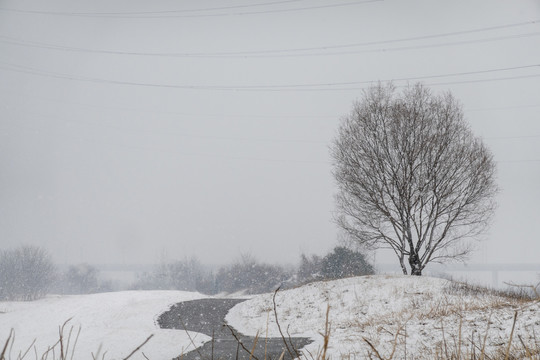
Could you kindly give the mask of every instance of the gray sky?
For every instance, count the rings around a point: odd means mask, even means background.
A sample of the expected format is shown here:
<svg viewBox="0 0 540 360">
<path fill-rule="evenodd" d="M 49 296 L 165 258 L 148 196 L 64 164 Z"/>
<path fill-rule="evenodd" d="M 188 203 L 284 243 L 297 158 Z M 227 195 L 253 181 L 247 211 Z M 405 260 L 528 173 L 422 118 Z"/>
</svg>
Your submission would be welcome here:
<svg viewBox="0 0 540 360">
<path fill-rule="evenodd" d="M 296 262 L 302 252 L 323 254 L 337 243 L 338 231 L 332 221 L 334 185 L 328 149 L 341 118 L 370 83 L 393 79 L 398 86 L 419 80 L 439 91 L 449 90 L 462 102 L 473 131 L 483 137 L 496 156 L 500 187 L 499 210 L 489 233 L 470 262 L 537 262 L 540 246 L 537 224 L 540 219 L 540 2 L 531 0 L 423 1 L 300 0 L 294 1 L 237 0 L 205 1 L 78 0 L 0 0 L 0 171 L 0 249 L 29 243 L 48 247 L 58 262 L 145 263 L 196 255 L 204 262 L 221 263 L 248 252 L 265 261 Z"/>
</svg>

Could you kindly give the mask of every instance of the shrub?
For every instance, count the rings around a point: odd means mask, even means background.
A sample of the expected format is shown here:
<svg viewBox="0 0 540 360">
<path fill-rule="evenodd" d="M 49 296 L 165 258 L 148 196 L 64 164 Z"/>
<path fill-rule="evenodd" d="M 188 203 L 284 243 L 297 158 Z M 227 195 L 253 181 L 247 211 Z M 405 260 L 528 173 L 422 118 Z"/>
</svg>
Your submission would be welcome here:
<svg viewBox="0 0 540 360">
<path fill-rule="evenodd" d="M 323 279 L 322 270 L 322 258 L 316 255 L 308 256 L 302 253 L 300 263 L 296 275 L 298 284 L 302 284 L 319 280 Z"/>
<path fill-rule="evenodd" d="M 289 281 L 291 274 L 282 267 L 278 265 L 271 265 L 259 262 L 249 255 L 242 255 L 240 260 L 230 265 L 224 266 L 219 269 L 216 278 L 216 283 L 218 292 L 226 292 L 230 293 L 244 290 L 249 293 L 254 294 L 274 291 L 274 290 Z"/>
<path fill-rule="evenodd" d="M 48 253 L 43 248 L 32 246 L 23 246 L 12 250 L 5 250 L 0 252 L 0 299 L 13 301 L 18 300 L 28 301 L 38 299 L 46 295 L 53 284 L 56 276 L 56 270 Z"/>
<path fill-rule="evenodd" d="M 344 247 L 339 246 L 334 248 L 332 252 L 327 255 L 322 259 L 321 266 L 321 274 L 326 279 L 335 279 L 347 277 L 374 274 L 373 266 L 366 260 L 365 255 L 360 252 L 354 251 Z"/>
</svg>

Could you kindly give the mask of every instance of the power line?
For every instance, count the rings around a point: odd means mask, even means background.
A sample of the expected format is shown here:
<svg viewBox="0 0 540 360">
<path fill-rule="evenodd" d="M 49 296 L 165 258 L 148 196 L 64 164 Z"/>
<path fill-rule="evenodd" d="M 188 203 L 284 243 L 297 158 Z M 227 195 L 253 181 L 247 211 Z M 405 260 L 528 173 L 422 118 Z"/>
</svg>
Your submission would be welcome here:
<svg viewBox="0 0 540 360">
<path fill-rule="evenodd" d="M 188 153 L 184 152 L 170 151 L 159 149 L 155 147 L 149 147 L 137 145 L 126 145 L 117 143 L 113 143 L 80 137 L 76 139 L 90 143 L 121 148 L 143 151 L 149 151 L 157 153 L 171 154 L 176 156 L 195 157 L 199 157 L 216 158 L 232 160 L 265 162 L 282 163 L 299 163 L 312 164 L 331 165 L 331 162 L 327 161 L 307 160 L 283 159 L 267 158 L 240 156 L 228 156 L 221 154 Z M 518 159 L 514 160 L 496 160 L 495 162 L 499 164 L 507 164 L 534 163 L 540 162 L 540 159 Z M 0 146 L 6 145 L 0 142 Z"/>
<path fill-rule="evenodd" d="M 324 119 L 335 120 L 339 118 L 344 114 L 340 113 L 321 115 L 322 114 L 293 113 L 266 114 L 240 113 L 225 113 L 195 112 L 173 111 L 167 111 L 160 109 L 151 109 L 115 106 L 76 101 L 68 101 L 64 98 L 60 99 L 40 96 L 32 96 L 25 92 L 16 92 L 25 98 L 32 98 L 36 100 L 41 101 L 56 103 L 72 106 L 79 106 L 103 110 L 123 111 L 139 113 L 159 114 L 201 118 L 228 118 L 263 119 L 316 119 L 320 120 Z M 540 104 L 526 104 L 522 105 L 500 106 L 477 108 L 464 108 L 465 113 L 474 112 L 508 110 L 522 109 L 539 108 Z M 19 107 L 11 103 L 7 109 Z"/>
<path fill-rule="evenodd" d="M 295 1 L 280 1 L 248 5 L 244 5 L 225 7 L 205 8 L 186 10 L 173 10 L 140 12 L 65 12 L 53 11 L 31 10 L 8 8 L 0 8 L 1 11 L 25 14 L 50 15 L 57 16 L 113 18 L 133 19 L 146 18 L 190 18 L 211 17 L 234 16 L 256 15 L 261 14 L 281 13 L 333 8 L 352 6 L 370 3 L 381 2 L 385 0 L 364 0 L 357 1 L 337 3 L 325 5 L 307 6 L 292 8 L 273 9 L 267 10 L 217 13 L 205 14 L 184 14 L 190 12 L 203 12 L 234 9 L 258 6 L 265 6 L 279 4 L 297 2 Z"/>
<path fill-rule="evenodd" d="M 306 0 L 283 0 L 281 1 L 277 1 L 260 3 L 244 5 L 238 5 L 215 7 L 200 8 L 179 10 L 146 11 L 130 12 L 81 12 L 75 14 L 84 15 L 150 15 L 162 14 L 179 13 L 186 13 L 203 12 L 225 10 L 248 8 L 281 4 L 293 3 L 298 2 L 302 2 Z M 63 14 L 65 13 L 59 12 L 54 13 L 57 14 Z"/>
<path fill-rule="evenodd" d="M 50 11 L 28 10 L 5 8 L 0 8 L 0 10 L 5 11 L 22 13 L 26 13 L 48 15 L 84 16 L 89 16 L 93 15 L 98 16 L 123 15 L 152 15 L 159 14 L 182 13 L 213 11 L 225 10 L 256 7 L 290 3 L 306 1 L 304 0 L 285 0 L 283 1 L 276 1 L 244 5 L 226 6 L 218 7 L 202 8 L 179 10 L 148 11 L 130 12 L 60 12 Z"/>
<path fill-rule="evenodd" d="M 336 52 L 331 50 L 398 43 L 455 36 L 459 35 L 483 32 L 515 27 L 519 27 L 539 23 L 539 20 L 530 21 L 459 31 L 419 36 L 377 41 L 363 42 L 339 45 L 330 45 L 314 47 L 279 49 L 271 49 L 254 51 L 200 52 L 147 52 L 94 49 L 60 45 L 14 38 L 0 35 L 0 41 L 6 43 L 17 46 L 32 47 L 52 50 L 103 54 L 122 55 L 148 56 L 163 57 L 194 57 L 198 58 L 203 57 L 207 58 L 220 57 L 239 57 L 243 58 L 250 57 L 280 57 L 303 56 L 356 54 L 370 52 L 375 52 L 398 51 L 433 47 L 437 47 L 495 41 L 536 36 L 540 35 L 540 32 L 535 32 L 486 38 L 433 44 L 415 45 L 393 48 L 384 48 Z M 316 53 L 312 51 L 325 51 Z"/>
<path fill-rule="evenodd" d="M 533 74 L 531 75 L 513 76 L 494 78 L 486 79 L 472 80 L 468 80 L 448 82 L 430 83 L 429 83 L 425 85 L 432 86 L 443 86 L 448 85 L 467 84 L 487 82 L 510 80 L 527 79 L 540 77 L 540 74 Z"/>
<path fill-rule="evenodd" d="M 322 114 L 309 114 L 305 113 L 297 114 L 290 113 L 270 114 L 255 114 L 237 113 L 235 114 L 227 113 L 191 112 L 177 111 L 167 111 L 160 109 L 150 109 L 127 107 L 115 106 L 75 101 L 66 101 L 66 99 L 62 99 L 39 96 L 32 96 L 25 92 L 23 93 L 19 92 L 18 94 L 26 98 L 32 98 L 39 101 L 58 103 L 73 106 L 81 106 L 103 110 L 124 111 L 139 113 L 144 113 L 170 115 L 191 117 L 220 118 L 238 118 L 261 119 L 328 119 L 335 120 L 344 114 L 340 114 L 342 113 L 321 115 Z M 539 108 L 540 104 L 529 104 L 525 105 L 501 106 L 477 108 L 463 108 L 466 113 L 471 112 L 492 111 L 522 109 Z M 12 104 L 7 108 L 19 107 Z"/>
<path fill-rule="evenodd" d="M 343 55 L 350 55 L 370 53 L 381 52 L 389 52 L 411 50 L 443 47 L 450 46 L 463 45 L 481 43 L 494 42 L 496 41 L 540 36 L 540 32 L 532 32 L 530 33 L 519 34 L 504 36 L 500 36 L 480 39 L 455 41 L 431 44 L 413 45 L 399 47 L 357 50 L 334 52 L 322 52 L 318 53 L 296 54 L 273 55 L 263 56 L 251 56 L 254 57 L 293 57 L 320 56 Z"/>
<path fill-rule="evenodd" d="M 540 19 L 535 19 L 537 20 L 486 27 L 473 29 L 435 34 L 411 37 L 407 37 L 394 39 L 374 41 L 361 42 L 337 45 L 330 45 L 315 47 L 294 48 L 273 50 L 252 51 L 221 53 L 221 54 L 236 55 L 244 55 L 268 53 L 302 52 L 322 50 L 331 50 L 347 48 L 368 46 L 388 44 L 409 41 L 413 41 L 430 39 L 460 35 L 497 30 L 536 24 L 540 24 Z"/>
<path fill-rule="evenodd" d="M 377 82 L 386 82 L 399 81 L 399 82 L 423 80 L 449 77 L 473 75 L 540 67 L 540 64 L 536 64 L 476 71 L 432 75 L 411 77 L 382 80 L 357 81 L 351 82 L 332 82 L 322 83 L 300 84 L 262 85 L 189 85 L 150 83 L 104 79 L 72 75 L 60 73 L 43 71 L 28 67 L 4 62 L 0 62 L 0 68 L 10 71 L 35 75 L 53 78 L 77 81 L 134 86 L 191 90 L 235 91 L 299 91 L 360 90 L 364 88 L 352 87 L 342 87 L 345 86 L 368 85 Z M 427 84 L 432 86 L 483 82 L 540 77 L 540 74 L 530 74 L 528 75 L 512 76 L 499 78 L 453 81 Z"/>
</svg>

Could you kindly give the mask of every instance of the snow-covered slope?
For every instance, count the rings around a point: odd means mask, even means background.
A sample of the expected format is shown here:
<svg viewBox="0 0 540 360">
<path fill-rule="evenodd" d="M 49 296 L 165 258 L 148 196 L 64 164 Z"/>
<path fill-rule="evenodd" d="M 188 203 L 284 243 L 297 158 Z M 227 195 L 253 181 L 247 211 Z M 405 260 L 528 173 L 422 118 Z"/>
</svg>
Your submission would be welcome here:
<svg viewBox="0 0 540 360">
<path fill-rule="evenodd" d="M 195 293 L 172 291 L 128 291 L 123 292 L 70 296 L 52 296 L 33 302 L 0 302 L 0 352 L 12 328 L 15 332 L 15 340 L 7 358 L 16 359 L 20 351 L 25 352 L 35 339 L 36 353 L 40 356 L 46 352 L 48 347 L 53 345 L 59 340 L 59 328 L 66 320 L 71 319 L 65 327 L 64 336 L 66 346 L 70 330 L 73 326 L 70 349 L 76 348 L 73 359 L 90 359 L 100 351 L 100 360 L 105 352 L 105 359 L 122 359 L 128 355 L 150 335 L 155 335 L 132 359 L 144 359 L 142 352 L 150 359 L 170 359 L 179 355 L 190 347 L 191 342 L 185 331 L 167 330 L 159 329 L 155 321 L 156 316 L 168 309 L 169 305 L 182 301 L 194 300 L 205 296 Z M 209 340 L 207 336 L 200 334 L 192 334 L 198 345 Z M 76 346 L 72 347 L 80 326 L 81 331 Z M 27 358 L 35 359 L 33 345 Z M 54 350 L 58 356 L 59 346 Z M 72 350 L 68 350 L 69 360 Z"/>
<path fill-rule="evenodd" d="M 278 318 L 283 331 L 287 331 L 293 336 L 308 336 L 317 340 L 306 348 L 314 355 L 321 347 L 327 309 L 329 305 L 329 322 L 331 327 L 329 353 L 335 359 L 361 358 L 373 350 L 365 339 L 369 341 L 383 357 L 388 356 L 395 350 L 394 358 L 403 358 L 405 353 L 426 354 L 426 358 L 430 358 L 429 354 L 443 349 L 445 343 L 450 349 L 462 339 L 461 353 L 465 353 L 475 347 L 478 354 L 487 330 L 486 350 L 490 353 L 497 351 L 506 345 L 510 336 L 515 311 L 519 310 L 514 338 L 518 342 L 518 334 L 531 348 L 540 348 L 533 340 L 534 333 L 540 334 L 540 307 L 538 303 L 514 300 L 479 290 L 475 290 L 446 280 L 426 277 L 394 276 L 381 275 L 352 278 L 326 282 L 319 282 L 277 293 L 276 299 Z M 260 335 L 280 336 L 274 320 L 272 294 L 265 294 L 253 298 L 234 307 L 227 316 L 227 321 L 241 332 L 254 336 L 258 331 Z"/>
<path fill-rule="evenodd" d="M 387 276 L 378 275 L 315 283 L 277 293 L 276 300 L 279 321 L 283 330 L 293 336 L 307 336 L 316 340 L 306 349 L 315 355 L 322 344 L 326 313 L 329 305 L 329 322 L 331 327 L 329 353 L 332 360 L 362 358 L 372 350 L 366 339 L 387 359 L 393 351 L 395 359 L 405 358 L 405 353 L 414 354 L 414 358 L 431 359 L 436 351 L 442 352 L 445 343 L 450 352 L 461 341 L 461 352 L 480 351 L 487 330 L 486 348 L 489 353 L 504 350 L 507 345 L 516 311 L 518 315 L 513 339 L 517 349 L 524 349 L 521 340 L 530 348 L 540 349 L 540 303 L 512 299 L 465 287 L 447 280 L 425 277 Z M 51 296 L 35 302 L 0 302 L 0 350 L 13 327 L 15 331 L 15 341 L 7 358 L 15 359 L 35 341 L 36 350 L 32 349 L 26 360 L 39 357 L 58 340 L 58 328 L 70 318 L 65 330 L 65 345 L 72 325 L 71 350 L 77 331 L 81 328 L 73 359 L 92 359 L 101 346 L 100 354 L 111 360 L 124 358 L 151 334 L 156 334 L 133 358 L 143 359 L 144 355 L 153 360 L 170 359 L 193 347 L 185 331 L 159 329 L 155 322 L 156 317 L 174 303 L 202 298 L 200 294 L 175 291 L 133 291 L 79 296 Z M 227 322 L 246 335 L 280 336 L 274 320 L 272 294 L 262 294 L 235 306 L 227 315 Z M 206 335 L 191 333 L 198 346 L 210 339 Z"/>
</svg>

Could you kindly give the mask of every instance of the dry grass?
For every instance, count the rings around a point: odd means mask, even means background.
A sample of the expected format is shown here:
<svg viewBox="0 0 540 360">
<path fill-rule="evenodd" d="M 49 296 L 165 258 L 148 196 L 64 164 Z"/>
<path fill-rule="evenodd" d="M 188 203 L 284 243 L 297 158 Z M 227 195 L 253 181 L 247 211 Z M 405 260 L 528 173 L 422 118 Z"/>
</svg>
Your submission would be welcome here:
<svg viewBox="0 0 540 360">
<path fill-rule="evenodd" d="M 81 331 L 81 327 L 70 326 L 68 331 L 67 327 L 71 319 L 67 319 L 59 329 L 58 339 L 55 343 L 48 347 L 46 351 L 41 354 L 39 354 L 35 345 L 36 341 L 35 339 L 24 352 L 21 351 L 13 355 L 13 345 L 15 338 L 15 330 L 11 331 L 0 352 L 0 360 L 29 360 L 33 359 L 38 360 L 77 360 L 74 355 L 79 336 Z M 100 346 L 96 353 L 90 353 L 93 360 L 105 360 L 107 352 L 103 352 Z M 122 360 L 127 360 L 140 350 L 153 336 L 153 334 L 138 346 L 127 356 Z"/>
<path fill-rule="evenodd" d="M 446 333 L 442 324 L 439 330 L 442 336 L 442 341 L 434 347 L 430 347 L 426 346 L 419 351 L 413 353 L 407 354 L 406 347 L 400 353 L 396 353 L 396 349 L 404 340 L 399 340 L 398 335 L 403 327 L 401 325 L 396 334 L 392 348 L 390 352 L 383 352 L 379 350 L 368 340 L 364 339 L 371 349 L 365 356 L 369 359 L 387 360 L 396 359 L 409 359 L 426 360 L 430 359 L 441 360 L 518 360 L 516 359 L 540 360 L 540 345 L 534 331 L 531 335 L 534 340 L 533 344 L 526 344 L 522 337 L 518 335 L 519 343 L 517 344 L 513 341 L 516 336 L 515 331 L 518 319 L 518 312 L 514 312 L 514 318 L 511 331 L 509 336 L 499 349 L 493 352 L 486 351 L 486 345 L 490 339 L 489 323 L 483 334 L 479 334 L 468 337 L 462 331 L 462 322 L 460 321 L 458 332 L 453 334 Z M 404 333 L 404 339 L 408 337 Z"/>
<path fill-rule="evenodd" d="M 359 326 L 376 326 L 379 334 L 386 332 L 394 337 L 389 346 L 384 346 L 385 350 L 375 347 L 376 339 L 363 338 L 369 349 L 364 358 L 383 360 L 400 359 L 435 360 L 510 360 L 519 359 L 540 360 L 540 341 L 533 327 L 525 328 L 518 335 L 517 330 L 520 323 L 520 316 L 528 311 L 537 312 L 536 306 L 540 301 L 539 286 L 521 285 L 506 291 L 494 290 L 459 282 L 452 282 L 445 292 L 452 297 L 447 297 L 422 311 L 416 311 L 417 306 L 411 303 L 411 308 L 389 317 L 374 320 Z M 436 331 L 442 340 L 435 344 L 417 346 L 414 352 L 408 352 L 407 341 L 411 336 L 407 332 L 407 326 L 412 321 L 417 328 L 424 326 Z M 506 338 L 501 338 L 496 331 L 492 331 L 492 326 L 499 326 L 498 331 L 505 330 L 500 327 L 503 322 L 492 319 L 497 315 L 500 319 L 503 315 L 511 314 L 511 329 Z M 469 314 L 484 314 L 481 324 L 475 324 L 472 331 Z M 482 301 L 471 302 L 461 301 L 466 297 L 473 297 Z M 488 350 L 490 344 L 495 345 L 496 350 Z M 388 324 L 393 325 L 393 330 L 389 330 Z M 433 326 L 438 319 L 439 327 Z M 453 330 L 449 330 L 444 323 L 455 326 L 447 326 Z M 349 355 L 340 359 L 350 359 Z"/>
</svg>

